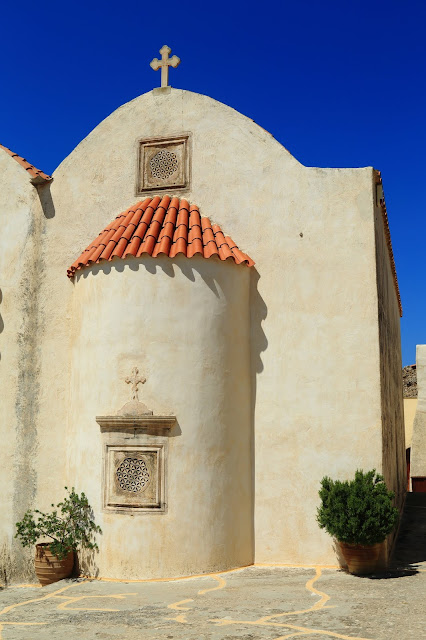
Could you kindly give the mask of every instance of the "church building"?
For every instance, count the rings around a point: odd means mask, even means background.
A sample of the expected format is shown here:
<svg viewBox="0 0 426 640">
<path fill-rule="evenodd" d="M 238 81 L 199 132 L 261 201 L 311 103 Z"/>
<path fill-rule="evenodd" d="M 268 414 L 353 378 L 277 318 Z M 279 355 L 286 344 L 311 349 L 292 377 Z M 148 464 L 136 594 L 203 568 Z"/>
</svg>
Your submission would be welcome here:
<svg viewBox="0 0 426 640">
<path fill-rule="evenodd" d="M 153 60 L 152 68 L 161 68 L 162 86 L 123 105 L 97 126 L 49 176 L 7 148 L 0 145 L 0 422 L 3 452 L 0 474 L 0 567 L 9 581 L 30 580 L 33 556 L 14 539 L 16 523 L 28 508 L 47 509 L 65 496 L 64 485 L 86 493 L 103 533 L 97 536 L 99 551 L 82 562 L 86 574 L 119 579 L 167 578 L 219 571 L 252 564 L 337 564 L 333 541 L 315 522 L 321 477 L 347 479 L 359 468 L 381 472 L 401 508 L 406 482 L 400 336 L 401 305 L 380 172 L 372 168 L 328 169 L 302 166 L 273 136 L 250 119 L 212 98 L 168 86 L 168 67 L 180 61 L 163 46 L 161 60 Z"/>
</svg>

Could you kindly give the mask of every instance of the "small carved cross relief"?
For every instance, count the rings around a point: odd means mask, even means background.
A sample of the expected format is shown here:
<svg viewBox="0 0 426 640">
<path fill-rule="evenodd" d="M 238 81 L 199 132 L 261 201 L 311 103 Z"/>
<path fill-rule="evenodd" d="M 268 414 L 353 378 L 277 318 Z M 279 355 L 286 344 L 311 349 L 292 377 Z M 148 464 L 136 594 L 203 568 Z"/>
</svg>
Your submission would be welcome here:
<svg viewBox="0 0 426 640">
<path fill-rule="evenodd" d="M 168 82 L 169 66 L 176 68 L 180 63 L 180 58 L 174 55 L 170 58 L 168 57 L 171 52 L 171 48 L 165 45 L 159 51 L 162 57 L 159 61 L 156 57 L 151 61 L 150 65 L 153 70 L 157 70 L 161 67 L 161 88 L 169 86 Z"/>
<path fill-rule="evenodd" d="M 132 368 L 132 375 L 125 378 L 125 382 L 132 385 L 131 388 L 131 400 L 139 402 L 138 393 L 138 385 L 146 383 L 146 378 L 138 375 L 139 371 L 137 367 Z"/>
</svg>

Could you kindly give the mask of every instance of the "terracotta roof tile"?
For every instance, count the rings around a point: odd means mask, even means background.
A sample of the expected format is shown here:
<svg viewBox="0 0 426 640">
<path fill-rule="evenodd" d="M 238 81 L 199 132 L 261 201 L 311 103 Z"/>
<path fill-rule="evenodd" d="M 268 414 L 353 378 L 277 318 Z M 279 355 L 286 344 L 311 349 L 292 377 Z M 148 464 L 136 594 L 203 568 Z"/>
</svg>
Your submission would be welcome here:
<svg viewBox="0 0 426 640">
<path fill-rule="evenodd" d="M 52 181 L 53 178 L 35 167 L 25 159 L 12 151 L 8 148 L 0 144 L 0 148 L 2 149 L 16 161 L 22 167 L 26 170 L 31 178 L 31 182 L 34 184 Z"/>
<path fill-rule="evenodd" d="M 225 236 L 219 225 L 212 225 L 209 218 L 201 217 L 197 205 L 191 205 L 184 199 L 156 196 L 137 203 L 117 216 L 88 246 L 66 272 L 71 279 L 77 271 L 93 263 L 118 258 L 124 258 L 130 255 L 138 257 L 146 253 L 153 256 L 164 255 L 173 258 L 180 253 L 190 258 L 197 254 L 207 258 L 216 256 L 222 260 L 232 259 L 238 264 L 244 263 L 248 266 L 253 266 L 254 262 L 236 246 L 229 236 Z"/>
</svg>

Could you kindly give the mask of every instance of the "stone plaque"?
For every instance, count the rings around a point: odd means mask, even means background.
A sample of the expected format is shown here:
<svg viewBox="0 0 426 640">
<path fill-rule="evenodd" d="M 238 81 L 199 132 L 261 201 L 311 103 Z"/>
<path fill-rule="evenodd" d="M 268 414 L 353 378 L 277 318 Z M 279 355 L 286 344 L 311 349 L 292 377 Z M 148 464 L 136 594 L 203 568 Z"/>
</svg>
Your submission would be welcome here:
<svg viewBox="0 0 426 640">
<path fill-rule="evenodd" d="M 138 169 L 136 195 L 147 192 L 175 189 L 189 189 L 190 160 L 189 155 L 189 135 L 182 136 L 165 139 L 161 138 L 139 141 L 138 150 Z"/>
<path fill-rule="evenodd" d="M 104 505 L 105 510 L 120 511 L 164 511 L 165 507 L 164 492 L 164 444 L 153 444 L 124 446 L 107 444 L 105 452 Z"/>
</svg>

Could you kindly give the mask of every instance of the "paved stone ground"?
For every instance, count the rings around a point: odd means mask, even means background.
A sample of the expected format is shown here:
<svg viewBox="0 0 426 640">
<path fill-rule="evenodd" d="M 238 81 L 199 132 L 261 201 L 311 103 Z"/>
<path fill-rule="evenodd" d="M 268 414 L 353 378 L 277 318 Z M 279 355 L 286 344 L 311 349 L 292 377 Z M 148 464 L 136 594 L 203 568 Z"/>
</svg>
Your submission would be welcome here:
<svg viewBox="0 0 426 640">
<path fill-rule="evenodd" d="M 317 640 L 337 638 L 345 640 L 426 640 L 426 503 L 415 504 L 417 499 L 407 504 L 391 569 L 388 573 L 365 578 L 354 577 L 338 570 L 321 567 L 265 567 L 257 566 L 225 573 L 182 580 L 132 583 L 97 581 L 67 580 L 42 588 L 33 586 L 10 587 L 0 591 L 0 639 L 5 640 L 141 640 L 282 640 L 295 637 Z"/>
</svg>

